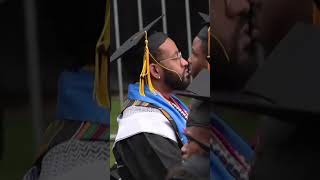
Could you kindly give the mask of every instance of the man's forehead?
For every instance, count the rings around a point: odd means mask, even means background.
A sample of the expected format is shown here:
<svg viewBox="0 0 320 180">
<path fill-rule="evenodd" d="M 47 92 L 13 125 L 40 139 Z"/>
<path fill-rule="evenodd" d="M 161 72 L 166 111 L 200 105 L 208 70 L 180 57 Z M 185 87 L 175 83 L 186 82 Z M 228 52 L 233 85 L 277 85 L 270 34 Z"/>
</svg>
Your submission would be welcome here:
<svg viewBox="0 0 320 180">
<path fill-rule="evenodd" d="M 174 41 L 168 37 L 159 47 L 159 50 L 164 51 L 176 53 L 174 52 L 178 52 L 178 49 Z"/>
</svg>

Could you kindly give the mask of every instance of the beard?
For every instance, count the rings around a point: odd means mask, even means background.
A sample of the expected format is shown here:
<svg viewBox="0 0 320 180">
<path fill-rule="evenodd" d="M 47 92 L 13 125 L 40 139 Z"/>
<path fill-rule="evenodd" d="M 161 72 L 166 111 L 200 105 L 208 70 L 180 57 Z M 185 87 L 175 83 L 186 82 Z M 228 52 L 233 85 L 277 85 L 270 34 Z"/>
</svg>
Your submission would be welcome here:
<svg viewBox="0 0 320 180">
<path fill-rule="evenodd" d="M 170 71 L 166 69 L 164 69 L 164 82 L 173 90 L 185 90 L 189 85 L 191 81 L 191 76 L 190 72 L 186 77 L 187 70 L 186 72 L 185 70 L 181 77 L 182 78 L 181 81 L 177 73 Z"/>
</svg>

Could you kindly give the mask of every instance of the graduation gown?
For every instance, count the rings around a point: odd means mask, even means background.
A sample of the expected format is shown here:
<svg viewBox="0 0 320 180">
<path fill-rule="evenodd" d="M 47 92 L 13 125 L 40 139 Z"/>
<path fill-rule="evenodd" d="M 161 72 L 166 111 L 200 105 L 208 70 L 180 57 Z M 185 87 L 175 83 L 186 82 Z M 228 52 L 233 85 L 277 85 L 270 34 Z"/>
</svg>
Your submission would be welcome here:
<svg viewBox="0 0 320 180">
<path fill-rule="evenodd" d="M 181 153 L 177 143 L 169 139 L 163 137 L 159 135 L 148 133 L 140 133 L 129 138 L 123 140 L 115 144 L 113 151 L 119 167 L 119 174 L 123 179 L 134 180 L 146 179 L 153 180 L 164 180 L 167 173 L 170 168 L 172 168 L 181 162 Z"/>
<path fill-rule="evenodd" d="M 117 163 L 119 174 L 122 179 L 131 180 L 140 180 L 144 179 L 153 180 L 161 180 L 165 179 L 169 169 L 181 163 L 182 159 L 181 155 L 181 151 L 176 139 L 174 131 L 166 117 L 158 110 L 153 108 L 131 106 L 124 111 L 118 118 L 119 127 L 113 151 Z"/>
</svg>

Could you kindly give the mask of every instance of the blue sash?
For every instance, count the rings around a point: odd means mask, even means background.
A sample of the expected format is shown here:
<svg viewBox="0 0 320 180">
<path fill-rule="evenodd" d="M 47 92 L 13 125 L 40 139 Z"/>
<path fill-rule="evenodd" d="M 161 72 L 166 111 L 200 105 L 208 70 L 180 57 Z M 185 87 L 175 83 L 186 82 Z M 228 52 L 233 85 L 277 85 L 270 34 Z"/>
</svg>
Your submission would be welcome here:
<svg viewBox="0 0 320 180">
<path fill-rule="evenodd" d="M 145 86 L 145 96 L 141 96 L 139 92 L 139 84 L 135 83 L 137 84 L 129 84 L 128 91 L 128 99 L 133 100 L 137 100 L 149 103 L 161 108 L 165 110 L 171 117 L 175 122 L 177 126 L 178 132 L 181 138 L 181 140 L 183 144 L 187 143 L 187 139 L 183 132 L 186 127 L 186 120 L 180 113 L 180 112 L 170 105 L 162 96 L 158 94 L 154 94 L 149 90 L 148 86 Z M 172 95 L 171 97 L 176 101 L 177 101 L 182 108 L 189 113 L 189 110 L 187 106 L 181 101 L 176 97 Z"/>
<path fill-rule="evenodd" d="M 219 130 L 219 132 L 223 134 L 224 138 L 231 144 L 233 148 L 243 156 L 247 162 L 250 162 L 254 154 L 253 150 L 252 149 L 248 143 L 246 142 L 229 126 L 220 118 L 215 114 L 213 113 L 209 114 L 211 115 L 210 120 L 211 118 L 211 123 L 213 126 L 214 127 Z"/>
</svg>

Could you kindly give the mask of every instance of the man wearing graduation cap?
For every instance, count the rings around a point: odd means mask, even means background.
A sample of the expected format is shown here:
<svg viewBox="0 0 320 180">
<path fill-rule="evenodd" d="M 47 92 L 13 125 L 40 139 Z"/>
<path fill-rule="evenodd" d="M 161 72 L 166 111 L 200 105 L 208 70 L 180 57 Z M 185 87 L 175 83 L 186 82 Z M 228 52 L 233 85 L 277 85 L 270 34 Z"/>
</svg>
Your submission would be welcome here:
<svg viewBox="0 0 320 180">
<path fill-rule="evenodd" d="M 209 65 L 207 60 L 208 50 L 208 33 L 209 28 L 207 24 L 209 24 L 209 22 L 206 22 L 206 25 L 202 28 L 194 39 L 192 45 L 192 53 L 188 60 L 192 66 L 192 68 L 191 69 L 193 78 L 197 76 L 202 69 L 207 69 Z"/>
<path fill-rule="evenodd" d="M 23 178 L 29 180 L 44 179 L 48 180 L 55 179 L 105 179 L 109 177 L 109 119 L 109 109 L 110 105 L 108 93 L 108 52 L 110 41 L 110 5 L 109 0 L 106 1 L 101 1 L 96 4 L 90 2 L 81 6 L 75 6 L 76 1 L 64 4 L 62 12 L 69 11 L 69 6 L 76 8 L 75 12 L 81 11 L 83 16 L 76 13 L 72 14 L 60 13 L 64 15 L 58 25 L 59 32 L 72 32 L 67 34 L 72 41 L 65 42 L 59 47 L 70 47 L 63 50 L 76 60 L 72 67 L 66 68 L 60 75 L 58 84 L 57 111 L 57 119 L 52 122 L 47 129 L 44 136 L 44 141 L 40 148 L 33 166 Z M 81 21 L 86 26 L 79 29 L 79 24 L 74 22 Z M 93 9 L 97 12 L 91 16 L 83 12 L 87 11 L 91 13 Z M 60 24 L 66 21 L 68 25 L 65 27 Z M 100 23 L 92 26 L 87 25 L 94 22 Z M 85 36 L 96 37 L 89 40 Z M 78 19 L 74 19 L 74 15 L 76 15 Z M 77 33 L 82 33 L 80 37 Z M 93 17 L 97 19 L 89 19 Z"/>
<path fill-rule="evenodd" d="M 132 63 L 138 64 L 138 69 L 143 70 L 138 74 L 130 74 L 130 76 L 136 76 L 140 74 L 128 88 L 128 102 L 117 119 L 119 126 L 113 150 L 121 179 L 164 179 L 169 169 L 181 162 L 181 153 L 180 148 L 187 140 L 183 132 L 186 125 L 186 120 L 188 116 L 189 110 L 185 104 L 172 94 L 173 90 L 184 89 L 189 85 L 191 75 L 187 61 L 182 56 L 174 41 L 165 34 L 161 32 L 156 32 L 148 36 L 146 32 L 162 17 L 159 17 L 143 30 L 137 33 L 129 40 L 134 39 L 143 42 L 144 52 L 143 58 L 131 59 Z M 137 44 L 131 45 L 130 49 L 140 45 L 138 41 Z M 117 55 L 112 55 L 111 60 L 116 59 Z M 125 47 L 126 41 L 120 49 Z M 117 50 L 114 54 L 118 54 Z"/>
</svg>

